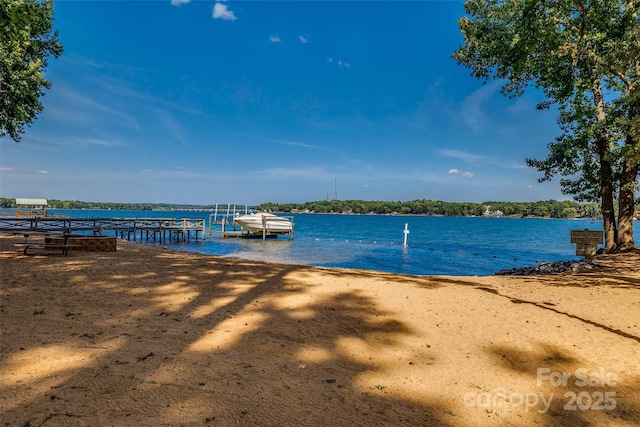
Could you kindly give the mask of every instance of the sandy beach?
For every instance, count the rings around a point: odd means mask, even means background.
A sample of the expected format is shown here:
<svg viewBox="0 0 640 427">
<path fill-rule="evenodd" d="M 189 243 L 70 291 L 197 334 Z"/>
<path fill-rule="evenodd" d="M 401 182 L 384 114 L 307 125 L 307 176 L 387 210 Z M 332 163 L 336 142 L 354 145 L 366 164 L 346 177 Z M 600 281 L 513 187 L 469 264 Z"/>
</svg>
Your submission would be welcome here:
<svg viewBox="0 0 640 427">
<path fill-rule="evenodd" d="M 592 271 L 530 277 L 414 277 L 367 271 L 334 269 L 256 262 L 176 251 L 119 240 L 117 252 L 70 252 L 68 257 L 51 254 L 26 256 L 12 244 L 22 238 L 0 233 L 0 426 L 189 426 L 193 425 L 232 426 L 640 426 L 640 253 L 597 257 L 600 268 Z"/>
</svg>

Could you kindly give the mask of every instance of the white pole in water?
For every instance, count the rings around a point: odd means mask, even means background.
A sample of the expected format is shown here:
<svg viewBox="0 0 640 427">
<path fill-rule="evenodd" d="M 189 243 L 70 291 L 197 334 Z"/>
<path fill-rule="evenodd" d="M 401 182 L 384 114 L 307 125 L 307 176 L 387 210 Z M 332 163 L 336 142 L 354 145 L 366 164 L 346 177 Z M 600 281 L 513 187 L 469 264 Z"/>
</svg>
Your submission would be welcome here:
<svg viewBox="0 0 640 427">
<path fill-rule="evenodd" d="M 407 237 L 409 233 L 408 227 L 408 223 L 405 223 L 404 234 L 404 239 L 403 246 L 407 246 Z"/>
</svg>

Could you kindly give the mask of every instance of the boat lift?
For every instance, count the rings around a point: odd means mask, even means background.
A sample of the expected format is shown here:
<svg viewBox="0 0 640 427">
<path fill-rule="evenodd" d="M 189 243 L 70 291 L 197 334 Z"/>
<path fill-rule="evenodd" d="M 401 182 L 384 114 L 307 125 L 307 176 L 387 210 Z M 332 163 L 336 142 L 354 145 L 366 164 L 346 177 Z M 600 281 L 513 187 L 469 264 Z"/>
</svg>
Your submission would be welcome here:
<svg viewBox="0 0 640 427">
<path fill-rule="evenodd" d="M 257 212 L 254 208 L 249 209 L 247 205 L 244 206 L 244 210 L 240 209 L 235 205 L 227 204 L 226 209 L 222 206 L 216 203 L 214 213 L 209 215 L 209 223 L 208 232 L 209 236 L 219 233 L 222 238 L 229 237 L 241 237 L 242 233 L 238 226 L 233 221 L 236 216 L 243 214 L 248 214 Z M 221 230 L 214 230 L 214 225 L 221 225 Z M 234 230 L 229 230 L 227 226 L 231 226 Z"/>
<path fill-rule="evenodd" d="M 209 215 L 208 235 L 211 236 L 214 234 L 220 235 L 221 238 L 234 237 L 262 237 L 264 241 L 268 237 L 273 237 L 279 234 L 286 234 L 293 238 L 293 217 L 290 218 L 292 225 L 291 231 L 286 233 L 269 231 L 268 223 L 264 224 L 263 231 L 259 233 L 253 233 L 243 228 L 234 222 L 235 218 L 242 215 L 254 214 L 258 212 L 256 208 L 246 205 L 238 207 L 229 203 L 226 206 L 217 204 L 215 206 L 214 212 Z M 214 229 L 214 225 L 220 225 L 220 230 Z"/>
</svg>

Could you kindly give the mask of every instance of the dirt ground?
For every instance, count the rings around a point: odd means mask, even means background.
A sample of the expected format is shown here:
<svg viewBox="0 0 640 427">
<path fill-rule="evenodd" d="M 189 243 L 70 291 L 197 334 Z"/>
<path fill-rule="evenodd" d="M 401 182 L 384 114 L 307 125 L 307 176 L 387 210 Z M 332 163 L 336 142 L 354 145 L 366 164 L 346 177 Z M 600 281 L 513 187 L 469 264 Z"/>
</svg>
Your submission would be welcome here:
<svg viewBox="0 0 640 427">
<path fill-rule="evenodd" d="M 13 235 L 0 235 L 0 426 L 186 426 L 197 425 L 230 426 L 640 426 L 640 250 L 630 254 L 598 257 L 601 268 L 588 272 L 529 277 L 417 277 L 365 271 L 263 263 L 176 251 L 119 240 L 117 253 L 71 252 L 67 258 L 56 254 L 22 255 Z"/>
</svg>

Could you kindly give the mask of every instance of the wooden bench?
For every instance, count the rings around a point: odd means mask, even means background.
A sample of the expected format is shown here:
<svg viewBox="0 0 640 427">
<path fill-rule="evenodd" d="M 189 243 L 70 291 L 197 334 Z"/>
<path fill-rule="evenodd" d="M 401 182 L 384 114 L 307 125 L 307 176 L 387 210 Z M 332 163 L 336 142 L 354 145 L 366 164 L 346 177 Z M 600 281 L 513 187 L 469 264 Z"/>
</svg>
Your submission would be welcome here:
<svg viewBox="0 0 640 427">
<path fill-rule="evenodd" d="M 51 243 L 39 243 L 33 242 L 35 243 L 26 243 L 16 244 L 14 245 L 23 248 L 24 255 L 28 255 L 28 249 L 61 249 L 63 256 L 67 256 L 69 249 L 78 246 L 76 245 L 65 244 Z"/>
</svg>

